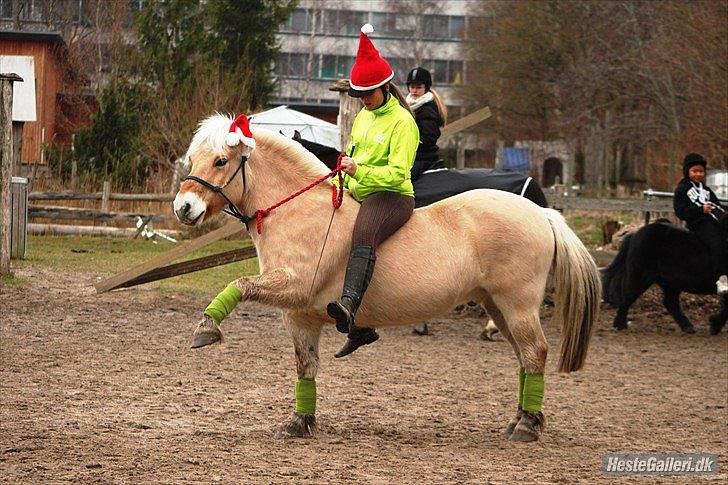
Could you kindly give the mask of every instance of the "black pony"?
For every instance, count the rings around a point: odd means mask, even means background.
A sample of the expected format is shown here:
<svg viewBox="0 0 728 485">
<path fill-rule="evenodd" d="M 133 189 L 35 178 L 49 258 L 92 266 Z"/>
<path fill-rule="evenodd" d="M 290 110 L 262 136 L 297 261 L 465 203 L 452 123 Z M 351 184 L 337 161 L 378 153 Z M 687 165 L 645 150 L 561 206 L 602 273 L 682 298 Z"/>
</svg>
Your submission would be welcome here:
<svg viewBox="0 0 728 485">
<path fill-rule="evenodd" d="M 716 284 L 708 247 L 703 244 L 695 234 L 667 222 L 659 221 L 642 228 L 626 238 L 615 259 L 602 274 L 605 301 L 618 308 L 613 324 L 617 330 L 627 329 L 627 313 L 630 306 L 654 283 L 663 289 L 663 303 L 684 333 L 695 333 L 694 327 L 687 317 L 681 312 L 679 296 L 683 291 L 695 294 L 716 294 Z M 728 320 L 728 294 L 721 297 L 721 308 L 718 314 L 710 316 L 710 334 L 717 335 Z M 728 235 L 728 216 L 724 215 L 720 220 L 721 227 Z"/>
</svg>

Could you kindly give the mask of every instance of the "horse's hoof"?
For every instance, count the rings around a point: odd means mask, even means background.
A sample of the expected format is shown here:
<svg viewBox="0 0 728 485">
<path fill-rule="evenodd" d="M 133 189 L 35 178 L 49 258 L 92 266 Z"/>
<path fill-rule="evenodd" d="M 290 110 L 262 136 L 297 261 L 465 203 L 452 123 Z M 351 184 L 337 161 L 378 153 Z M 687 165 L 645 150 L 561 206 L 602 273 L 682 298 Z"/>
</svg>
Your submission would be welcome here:
<svg viewBox="0 0 728 485">
<path fill-rule="evenodd" d="M 725 319 L 722 322 L 718 315 L 714 315 L 709 318 L 710 326 L 710 335 L 718 335 L 726 323 Z"/>
<path fill-rule="evenodd" d="M 512 441 L 529 442 L 537 441 L 544 427 L 544 418 L 542 412 L 533 412 L 523 411 L 523 415 L 511 434 L 509 439 Z"/>
<path fill-rule="evenodd" d="M 516 427 L 520 421 L 523 414 L 523 410 L 519 407 L 516 416 L 510 421 L 503 432 L 503 437 L 509 438 L 513 433 Z"/>
<path fill-rule="evenodd" d="M 681 329 L 684 333 L 689 334 L 693 334 L 696 332 L 694 327 L 691 325 L 687 325 L 682 327 L 681 328 Z"/>
<path fill-rule="evenodd" d="M 317 428 L 315 415 L 311 414 L 302 414 L 294 412 L 293 414 L 275 429 L 275 438 L 308 438 L 314 436 Z"/>
<path fill-rule="evenodd" d="M 429 331 L 428 326 L 425 322 L 414 327 L 412 331 L 412 334 L 422 336 L 430 335 Z"/>
<path fill-rule="evenodd" d="M 193 340 L 191 346 L 192 349 L 198 348 L 221 342 L 223 337 L 218 325 L 214 323 L 214 322 L 209 316 L 205 315 L 203 319 L 199 323 L 193 335 Z"/>
<path fill-rule="evenodd" d="M 613 328 L 618 331 L 623 331 L 628 329 L 628 325 L 624 324 L 626 325 L 614 325 Z"/>
</svg>

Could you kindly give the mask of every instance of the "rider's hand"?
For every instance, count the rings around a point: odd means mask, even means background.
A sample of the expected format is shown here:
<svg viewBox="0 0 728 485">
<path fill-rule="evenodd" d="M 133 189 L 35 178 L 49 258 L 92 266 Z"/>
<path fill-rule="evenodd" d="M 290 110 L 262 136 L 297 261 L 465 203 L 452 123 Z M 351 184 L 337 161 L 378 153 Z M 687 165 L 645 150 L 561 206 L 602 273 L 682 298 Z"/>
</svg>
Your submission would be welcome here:
<svg viewBox="0 0 728 485">
<path fill-rule="evenodd" d="M 348 175 L 353 176 L 357 169 L 357 165 L 355 161 L 351 158 L 347 156 L 343 156 L 341 160 L 342 171 Z"/>
<path fill-rule="evenodd" d="M 705 214 L 709 214 L 712 212 L 712 208 L 713 208 L 711 204 L 703 204 L 703 211 Z"/>
</svg>

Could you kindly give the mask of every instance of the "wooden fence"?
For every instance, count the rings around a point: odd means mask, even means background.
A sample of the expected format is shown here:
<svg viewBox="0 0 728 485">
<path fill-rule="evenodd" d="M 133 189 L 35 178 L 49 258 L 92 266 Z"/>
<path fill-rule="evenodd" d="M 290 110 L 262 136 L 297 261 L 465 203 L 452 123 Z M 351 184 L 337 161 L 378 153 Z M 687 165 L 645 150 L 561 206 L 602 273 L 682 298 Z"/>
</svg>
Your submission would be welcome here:
<svg viewBox="0 0 728 485">
<path fill-rule="evenodd" d="M 168 218 L 161 214 L 150 214 L 138 211 L 122 212 L 109 210 L 109 201 L 163 202 L 171 202 L 176 195 L 167 193 L 155 194 L 142 194 L 110 193 L 108 181 L 104 186 L 104 191 L 88 193 L 68 191 L 58 192 L 32 192 L 27 196 L 30 202 L 47 201 L 101 201 L 101 209 L 35 204 L 30 204 L 28 208 L 28 218 L 42 218 L 54 220 L 78 220 L 117 223 L 127 223 L 135 221 L 138 216 L 149 222 L 165 222 Z"/>
</svg>

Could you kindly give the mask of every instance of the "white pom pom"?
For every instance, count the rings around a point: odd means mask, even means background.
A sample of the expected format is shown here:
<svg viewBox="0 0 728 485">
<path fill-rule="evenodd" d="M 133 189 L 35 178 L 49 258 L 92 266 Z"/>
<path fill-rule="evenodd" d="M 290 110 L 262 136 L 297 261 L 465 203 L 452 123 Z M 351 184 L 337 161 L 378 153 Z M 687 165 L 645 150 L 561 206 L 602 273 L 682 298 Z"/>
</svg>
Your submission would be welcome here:
<svg viewBox="0 0 728 485">
<path fill-rule="evenodd" d="M 375 31 L 372 25 L 367 23 L 368 24 L 364 24 L 361 28 L 361 32 L 368 35 Z"/>
<path fill-rule="evenodd" d="M 225 141 L 228 146 L 235 146 L 239 144 L 241 140 L 239 135 L 237 133 L 233 132 L 228 132 L 225 137 Z"/>
</svg>

